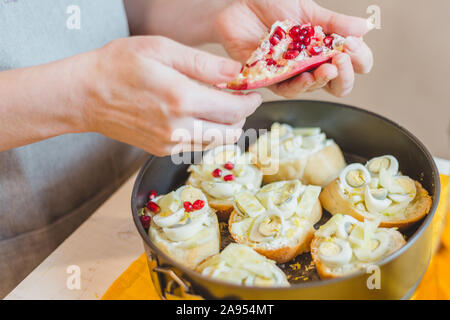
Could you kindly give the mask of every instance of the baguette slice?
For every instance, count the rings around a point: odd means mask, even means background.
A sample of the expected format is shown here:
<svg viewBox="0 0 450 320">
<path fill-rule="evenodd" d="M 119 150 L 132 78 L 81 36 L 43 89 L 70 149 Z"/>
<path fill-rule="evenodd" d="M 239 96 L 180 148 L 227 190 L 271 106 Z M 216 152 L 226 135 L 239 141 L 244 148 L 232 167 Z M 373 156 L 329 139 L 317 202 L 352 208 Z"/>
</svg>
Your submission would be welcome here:
<svg viewBox="0 0 450 320">
<path fill-rule="evenodd" d="M 244 215 L 236 209 L 232 211 L 229 221 L 229 231 L 235 242 L 247 245 L 266 257 L 279 263 L 284 263 L 289 261 L 301 253 L 309 251 L 309 247 L 315 231 L 314 224 L 318 222 L 322 215 L 322 208 L 319 201 L 315 200 L 309 212 L 300 218 L 294 215 L 292 218 L 293 228 L 281 235 L 280 239 L 261 242 L 252 241 L 250 238 L 250 233 L 256 220 L 252 220 L 247 227 L 245 226 L 241 229 L 237 227 L 239 222 L 243 221 L 244 218 L 250 220 L 248 216 Z"/>
<path fill-rule="evenodd" d="M 249 247 L 241 244 L 231 243 L 219 254 L 208 258 L 197 267 L 196 270 L 206 276 L 217 279 L 247 286 L 261 286 L 265 287 L 280 286 L 289 286 L 286 276 L 281 269 L 278 268 L 274 262 L 259 254 Z"/>
<path fill-rule="evenodd" d="M 406 244 L 406 242 L 402 234 L 394 228 L 376 228 L 386 234 L 389 242 L 387 251 L 380 257 L 374 261 L 360 261 L 354 253 L 355 249 L 353 244 L 353 249 L 351 261 L 349 263 L 342 265 L 329 265 L 321 259 L 320 250 L 321 245 L 332 240 L 336 235 L 333 235 L 329 237 L 323 237 L 319 235 L 320 229 L 316 232 L 311 244 L 311 254 L 318 273 L 321 279 L 327 279 L 343 277 L 352 273 L 362 270 L 366 270 L 367 267 L 375 264 L 396 251 Z M 345 241 L 349 240 L 342 240 Z"/>
<path fill-rule="evenodd" d="M 319 143 L 321 146 L 312 151 L 304 151 L 296 156 L 292 156 L 293 153 L 286 152 L 288 156 L 284 157 L 281 153 L 279 157 L 271 157 L 272 151 L 263 146 L 269 138 L 269 135 L 264 135 L 249 147 L 249 151 L 255 164 L 263 172 L 263 181 L 265 184 L 277 181 L 299 179 L 302 183 L 316 185 L 323 187 L 337 177 L 346 164 L 342 151 L 336 143 L 332 140 L 325 140 Z M 290 132 L 280 134 L 280 145 L 288 139 L 294 139 L 301 134 L 302 130 L 319 130 L 313 135 L 324 136 L 318 128 L 293 128 L 286 124 L 273 123 L 271 130 L 286 130 Z M 300 151 L 303 146 L 296 146 L 296 151 Z M 277 147 L 277 141 L 274 142 L 273 147 Z M 304 135 L 303 138 L 310 138 Z"/>
<path fill-rule="evenodd" d="M 209 207 L 205 196 L 200 190 L 190 186 L 183 186 L 178 189 L 166 195 L 159 196 L 153 200 L 159 209 L 158 212 L 153 213 L 151 223 L 149 229 L 149 236 L 155 245 L 173 259 L 181 263 L 189 268 L 193 269 L 202 261 L 210 256 L 218 253 L 220 249 L 220 231 L 217 217 L 214 210 Z M 193 203 L 198 200 L 204 201 L 202 208 L 186 211 L 184 206 L 186 202 Z"/>
<path fill-rule="evenodd" d="M 396 227 L 404 229 L 423 218 L 430 210 L 432 202 L 431 198 L 427 192 L 418 181 L 414 181 L 416 189 L 416 196 L 409 204 L 404 211 L 402 217 L 380 215 L 375 216 L 381 219 L 380 226 L 388 228 Z M 346 198 L 341 189 L 339 183 L 339 178 L 337 178 L 324 188 L 320 196 L 320 200 L 323 207 L 332 214 L 344 213 L 352 216 L 361 222 L 367 219 L 371 220 L 374 219 L 374 215 L 366 211 L 361 210 L 355 207 L 348 198 Z"/>
</svg>

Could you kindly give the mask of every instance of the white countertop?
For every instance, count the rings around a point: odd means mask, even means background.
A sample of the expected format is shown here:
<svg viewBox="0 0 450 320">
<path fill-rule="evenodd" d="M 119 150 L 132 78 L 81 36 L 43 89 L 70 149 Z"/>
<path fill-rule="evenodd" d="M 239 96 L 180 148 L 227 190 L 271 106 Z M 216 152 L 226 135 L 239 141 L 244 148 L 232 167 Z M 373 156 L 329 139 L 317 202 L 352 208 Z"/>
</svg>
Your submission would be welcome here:
<svg viewBox="0 0 450 320">
<path fill-rule="evenodd" d="M 116 278 L 136 259 L 144 252 L 143 245 L 132 219 L 130 209 L 130 200 L 132 187 L 137 175 L 134 175 L 118 190 L 86 221 L 49 256 L 18 285 L 5 299 L 100 299 Z M 70 266 L 78 266 L 80 271 L 81 289 L 69 289 L 67 285 L 68 280 L 74 274 L 66 272 Z M 436 158 L 436 163 L 441 173 L 450 175 L 450 161 Z"/>
</svg>

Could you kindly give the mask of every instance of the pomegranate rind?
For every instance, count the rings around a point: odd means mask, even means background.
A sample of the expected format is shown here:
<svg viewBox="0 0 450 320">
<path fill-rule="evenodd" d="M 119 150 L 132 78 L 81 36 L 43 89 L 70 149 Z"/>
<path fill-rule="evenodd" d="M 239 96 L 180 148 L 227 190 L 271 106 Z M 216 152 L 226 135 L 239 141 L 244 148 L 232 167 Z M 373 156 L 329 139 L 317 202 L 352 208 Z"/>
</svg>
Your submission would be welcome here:
<svg viewBox="0 0 450 320">
<path fill-rule="evenodd" d="M 241 79 L 238 81 L 233 81 L 226 83 L 218 84 L 216 87 L 223 89 L 240 90 L 249 90 L 256 89 L 269 86 L 283 81 L 298 75 L 304 72 L 309 71 L 323 64 L 331 61 L 334 56 L 339 52 L 337 51 L 333 51 L 328 53 L 316 56 L 313 56 L 304 60 L 299 61 L 288 71 L 282 74 L 272 77 L 268 77 L 250 82 L 248 78 Z"/>
</svg>

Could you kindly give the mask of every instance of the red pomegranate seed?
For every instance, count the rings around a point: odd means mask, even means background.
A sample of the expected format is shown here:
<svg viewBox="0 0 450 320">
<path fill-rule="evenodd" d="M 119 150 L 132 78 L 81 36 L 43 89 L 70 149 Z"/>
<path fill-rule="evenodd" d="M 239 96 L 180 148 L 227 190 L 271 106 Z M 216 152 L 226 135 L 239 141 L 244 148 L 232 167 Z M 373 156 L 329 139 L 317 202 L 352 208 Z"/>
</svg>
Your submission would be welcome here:
<svg viewBox="0 0 450 320">
<path fill-rule="evenodd" d="M 303 28 L 302 27 L 301 34 L 304 35 L 306 37 L 310 37 L 314 36 L 315 32 L 313 27 L 311 26 L 307 26 Z"/>
<path fill-rule="evenodd" d="M 231 181 L 235 179 L 233 178 L 235 178 L 233 174 L 229 174 L 229 175 L 224 176 L 224 180 L 227 181 Z"/>
<path fill-rule="evenodd" d="M 311 55 L 317 55 L 321 53 L 322 53 L 323 49 L 322 47 L 318 46 L 313 46 L 309 48 L 309 53 L 310 51 Z"/>
<path fill-rule="evenodd" d="M 222 171 L 218 168 L 216 168 L 212 173 L 213 176 L 216 177 L 221 177 L 222 173 Z"/>
<path fill-rule="evenodd" d="M 269 40 L 272 45 L 273 46 L 277 45 L 280 41 L 280 39 L 277 35 L 273 35 L 270 39 L 271 40 Z"/>
<path fill-rule="evenodd" d="M 276 61 L 270 58 L 268 59 L 266 59 L 267 66 L 276 65 Z"/>
<path fill-rule="evenodd" d="M 323 41 L 325 46 L 326 46 L 331 49 L 332 47 L 333 42 L 334 38 L 332 36 L 329 36 L 325 37 Z"/>
<path fill-rule="evenodd" d="M 158 213 L 160 211 L 160 207 L 155 202 L 151 201 L 149 201 L 146 206 L 149 210 L 155 213 Z"/>
<path fill-rule="evenodd" d="M 252 67 L 256 65 L 259 61 L 258 60 L 254 62 L 249 65 L 249 67 Z"/>
<path fill-rule="evenodd" d="M 302 43 L 306 46 L 310 45 L 311 41 L 311 37 L 305 37 Z"/>
<path fill-rule="evenodd" d="M 149 200 L 152 200 L 158 196 L 157 191 L 155 190 L 151 190 L 149 194 Z"/>
<path fill-rule="evenodd" d="M 193 206 L 192 204 L 194 210 L 199 210 L 203 208 L 205 204 L 205 202 L 204 201 L 199 199 L 200 200 L 196 200 L 193 204 Z"/>
<path fill-rule="evenodd" d="M 273 48 L 270 48 L 268 54 L 273 54 L 274 51 Z"/>
<path fill-rule="evenodd" d="M 303 35 L 299 35 L 294 38 L 293 39 L 294 42 L 297 43 L 303 43 L 303 42 L 305 38 L 305 36 Z"/>
<path fill-rule="evenodd" d="M 140 219 L 142 226 L 146 229 L 148 229 L 150 225 L 151 218 L 148 216 L 143 215 L 143 216 L 140 217 Z"/>
<path fill-rule="evenodd" d="M 224 168 L 228 170 L 233 170 L 234 168 L 234 164 L 230 162 L 228 162 L 224 164 Z"/>
<path fill-rule="evenodd" d="M 274 31 L 273 35 L 276 36 L 278 36 L 279 39 L 283 39 L 285 35 L 285 32 L 279 25 Z"/>
<path fill-rule="evenodd" d="M 301 30 L 301 26 L 299 25 L 295 25 L 297 26 L 292 27 L 289 32 L 289 34 L 293 39 L 297 37 L 299 35 L 300 35 Z"/>
<path fill-rule="evenodd" d="M 192 203 L 188 201 L 185 201 L 183 204 L 184 208 L 186 212 L 190 212 L 194 210 Z"/>
<path fill-rule="evenodd" d="M 299 55 L 299 51 L 297 50 L 288 50 L 284 55 L 284 59 L 290 60 L 295 58 Z"/>
</svg>

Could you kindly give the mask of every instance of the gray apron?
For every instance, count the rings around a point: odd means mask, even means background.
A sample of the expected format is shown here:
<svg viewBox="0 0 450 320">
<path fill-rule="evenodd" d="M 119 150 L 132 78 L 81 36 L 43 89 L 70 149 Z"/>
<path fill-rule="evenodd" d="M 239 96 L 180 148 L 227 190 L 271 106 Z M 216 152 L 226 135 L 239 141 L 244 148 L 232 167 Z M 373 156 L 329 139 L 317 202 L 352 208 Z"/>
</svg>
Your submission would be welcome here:
<svg viewBox="0 0 450 320">
<path fill-rule="evenodd" d="M 0 298 L 5 296 L 11 290 L 87 218 L 137 168 L 148 155 L 135 148 L 94 133 L 64 135 L 12 150 L 0 152 Z M 0 71 L 46 63 L 98 48 L 111 40 L 129 35 L 125 12 L 121 0 L 0 0 Z M 47 88 L 50 95 L 53 88 Z"/>
</svg>

